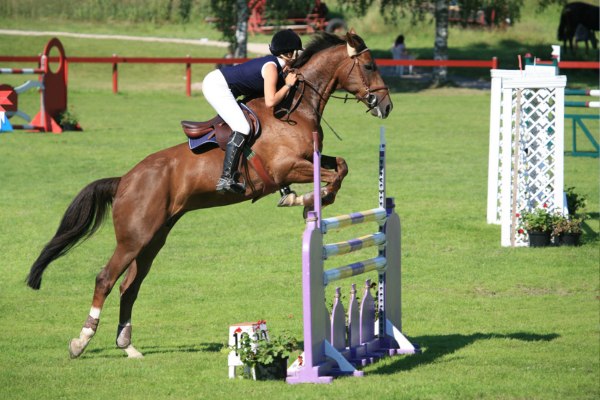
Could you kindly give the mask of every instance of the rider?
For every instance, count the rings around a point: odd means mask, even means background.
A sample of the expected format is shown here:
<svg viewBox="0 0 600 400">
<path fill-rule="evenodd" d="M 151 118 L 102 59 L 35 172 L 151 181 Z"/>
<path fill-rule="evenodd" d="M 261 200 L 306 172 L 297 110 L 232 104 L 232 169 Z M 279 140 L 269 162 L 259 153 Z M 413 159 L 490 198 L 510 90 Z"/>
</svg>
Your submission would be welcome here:
<svg viewBox="0 0 600 400">
<path fill-rule="evenodd" d="M 241 194 L 245 191 L 244 185 L 236 181 L 237 169 L 243 146 L 250 132 L 250 127 L 236 99 L 240 96 L 264 97 L 265 105 L 269 107 L 273 107 L 281 102 L 287 95 L 297 80 L 296 74 L 288 71 L 290 66 L 297 57 L 302 45 L 300 37 L 289 29 L 277 32 L 273 37 L 269 47 L 272 55 L 257 58 L 238 65 L 210 72 L 203 81 L 202 90 L 205 98 L 232 130 L 232 132 L 226 147 L 222 176 L 217 183 L 216 189 L 218 193 L 231 192 Z"/>
</svg>

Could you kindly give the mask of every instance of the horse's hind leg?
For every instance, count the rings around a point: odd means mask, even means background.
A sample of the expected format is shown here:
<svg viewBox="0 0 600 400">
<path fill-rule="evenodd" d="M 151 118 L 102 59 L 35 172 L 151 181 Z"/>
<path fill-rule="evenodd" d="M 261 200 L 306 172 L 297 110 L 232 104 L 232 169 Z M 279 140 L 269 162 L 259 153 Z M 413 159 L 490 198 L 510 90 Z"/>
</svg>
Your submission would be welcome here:
<svg viewBox="0 0 600 400">
<path fill-rule="evenodd" d="M 95 334 L 98 327 L 101 310 L 107 297 L 111 291 L 116 281 L 130 265 L 139 251 L 133 250 L 121 244 L 118 244 L 116 250 L 108 263 L 96 277 L 96 283 L 91 310 L 78 338 L 72 339 L 69 344 L 69 351 L 71 358 L 75 358 L 82 354 L 92 338 Z"/>
<path fill-rule="evenodd" d="M 132 331 L 132 326 L 131 322 L 133 306 L 137 298 L 142 282 L 147 275 L 157 254 L 164 245 L 169 232 L 171 228 L 165 226 L 158 231 L 150 243 L 149 243 L 132 263 L 123 281 L 120 286 L 121 299 L 120 300 L 120 314 L 116 342 L 117 347 L 123 349 L 130 358 L 139 358 L 143 357 L 142 353 L 137 350 L 131 343 Z"/>
</svg>

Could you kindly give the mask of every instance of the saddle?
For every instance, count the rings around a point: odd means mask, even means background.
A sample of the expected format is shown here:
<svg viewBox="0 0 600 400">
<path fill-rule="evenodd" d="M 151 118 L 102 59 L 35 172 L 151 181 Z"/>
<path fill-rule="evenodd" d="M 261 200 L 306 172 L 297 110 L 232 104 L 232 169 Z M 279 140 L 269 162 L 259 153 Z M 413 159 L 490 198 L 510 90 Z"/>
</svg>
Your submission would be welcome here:
<svg viewBox="0 0 600 400">
<path fill-rule="evenodd" d="M 216 144 L 224 151 L 232 131 L 231 129 L 219 115 L 207 121 L 200 122 L 188 121 L 181 121 L 182 128 L 188 139 L 189 146 L 191 150 L 197 149 L 207 144 Z M 259 119 L 254 112 L 243 103 L 239 104 L 251 128 L 247 142 L 249 147 L 257 139 L 260 134 L 261 128 Z"/>
<path fill-rule="evenodd" d="M 220 149 L 225 150 L 232 131 L 229 125 L 218 115 L 210 120 L 201 122 L 187 121 L 181 121 L 182 128 L 188 139 L 189 146 L 192 151 L 208 145 L 218 145 Z M 278 186 L 268 174 L 260 157 L 251 148 L 256 139 L 260 136 L 261 131 L 261 127 L 259 119 L 253 111 L 243 103 L 238 103 L 240 106 L 250 126 L 250 133 L 243 150 L 243 156 L 241 162 L 246 159 L 256 172 L 264 184 L 262 193 L 258 194 L 253 200 L 253 202 L 266 195 L 278 189 Z"/>
</svg>

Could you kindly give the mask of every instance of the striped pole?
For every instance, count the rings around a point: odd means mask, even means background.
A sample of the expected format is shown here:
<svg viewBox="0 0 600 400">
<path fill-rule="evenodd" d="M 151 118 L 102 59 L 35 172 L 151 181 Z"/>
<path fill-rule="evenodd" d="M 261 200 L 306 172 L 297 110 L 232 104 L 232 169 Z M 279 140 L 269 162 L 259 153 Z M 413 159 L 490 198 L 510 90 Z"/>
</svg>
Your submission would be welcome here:
<svg viewBox="0 0 600 400">
<path fill-rule="evenodd" d="M 370 259 L 343 266 L 325 271 L 323 277 L 325 286 L 331 282 L 343 279 L 376 270 L 381 272 L 384 271 L 388 261 L 383 257 L 376 257 Z"/>
<path fill-rule="evenodd" d="M 385 222 L 387 215 L 385 208 L 377 208 L 375 209 L 342 215 L 325 219 L 322 222 L 322 232 L 325 233 L 331 229 L 336 229 L 365 222 L 374 221 L 381 225 Z"/>
<path fill-rule="evenodd" d="M 380 128 L 380 136 L 379 159 L 379 177 L 378 181 L 379 191 L 379 208 L 385 208 L 386 191 L 385 172 L 386 163 L 385 154 L 386 145 L 385 134 L 385 129 L 382 125 Z"/>
<path fill-rule="evenodd" d="M 385 234 L 382 232 L 377 232 L 370 235 L 366 235 L 346 241 L 324 245 L 323 250 L 323 260 L 327 259 L 330 257 L 338 255 L 346 254 L 363 249 L 368 247 L 385 245 L 386 241 Z"/>
<path fill-rule="evenodd" d="M 380 126 L 379 168 L 379 208 L 387 208 L 386 190 L 386 147 L 385 130 L 384 126 Z M 380 270 L 378 276 L 377 308 L 379 316 L 379 338 L 385 338 L 386 326 L 385 295 L 386 297 L 386 275 L 385 270 Z M 378 257 L 386 259 L 386 255 L 385 246 L 381 246 L 378 251 Z M 379 231 L 385 238 L 385 226 L 380 223 Z M 386 216 L 389 215 L 387 209 L 386 210 Z"/>
<path fill-rule="evenodd" d="M 600 101 L 565 101 L 565 107 L 569 107 L 588 108 L 600 108 Z"/>
<path fill-rule="evenodd" d="M 0 74 L 39 74 L 44 74 L 45 70 L 41 68 L 0 68 Z"/>
<path fill-rule="evenodd" d="M 600 90 L 598 89 L 565 89 L 565 95 L 568 96 L 600 96 Z"/>
</svg>

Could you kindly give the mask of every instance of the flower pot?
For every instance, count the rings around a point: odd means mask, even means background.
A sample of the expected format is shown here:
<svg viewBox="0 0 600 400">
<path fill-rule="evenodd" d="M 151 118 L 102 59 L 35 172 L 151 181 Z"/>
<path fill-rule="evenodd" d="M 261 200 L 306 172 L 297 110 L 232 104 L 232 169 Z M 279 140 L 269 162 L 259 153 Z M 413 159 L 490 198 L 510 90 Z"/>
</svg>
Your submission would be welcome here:
<svg viewBox="0 0 600 400">
<path fill-rule="evenodd" d="M 581 232 L 577 232 L 579 233 L 565 233 L 560 235 L 559 238 L 559 245 L 570 246 L 579 246 L 580 242 Z"/>
<path fill-rule="evenodd" d="M 270 364 L 256 364 L 252 371 L 252 375 L 255 380 L 285 380 L 287 376 L 287 366 L 288 358 L 277 358 Z"/>
<path fill-rule="evenodd" d="M 545 247 L 550 245 L 551 234 L 548 230 L 548 232 L 528 231 L 529 241 L 529 247 Z"/>
</svg>

